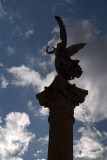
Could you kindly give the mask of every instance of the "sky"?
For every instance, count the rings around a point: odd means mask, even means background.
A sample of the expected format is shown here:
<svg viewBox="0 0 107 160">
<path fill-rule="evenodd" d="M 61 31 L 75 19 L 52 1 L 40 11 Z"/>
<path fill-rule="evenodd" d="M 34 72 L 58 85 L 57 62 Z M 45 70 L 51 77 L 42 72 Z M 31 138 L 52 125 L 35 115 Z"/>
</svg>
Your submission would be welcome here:
<svg viewBox="0 0 107 160">
<path fill-rule="evenodd" d="M 75 55 L 71 58 L 80 60 L 80 64 L 83 70 L 82 76 L 78 79 L 69 82 L 76 85 L 78 87 L 88 90 L 89 93 L 85 100 L 85 102 L 76 107 L 74 114 L 75 118 L 73 143 L 74 151 L 74 160 L 107 160 L 107 109 L 106 105 L 107 95 L 107 38 L 107 25 L 106 12 L 107 0 L 96 0 L 92 1 L 88 0 L 56 0 L 52 1 L 48 0 L 0 0 L 0 160 L 46 160 L 48 152 L 48 136 L 49 132 L 48 115 L 48 109 L 41 106 L 36 98 L 36 94 L 44 90 L 44 86 L 49 86 L 55 78 L 56 72 L 54 66 L 54 55 L 47 55 L 45 51 L 46 45 L 55 46 L 60 41 L 59 36 L 59 28 L 57 23 L 54 18 L 54 16 L 60 16 L 65 24 L 67 33 L 67 46 L 68 46 L 78 43 L 87 43 L 87 45 Z"/>
</svg>

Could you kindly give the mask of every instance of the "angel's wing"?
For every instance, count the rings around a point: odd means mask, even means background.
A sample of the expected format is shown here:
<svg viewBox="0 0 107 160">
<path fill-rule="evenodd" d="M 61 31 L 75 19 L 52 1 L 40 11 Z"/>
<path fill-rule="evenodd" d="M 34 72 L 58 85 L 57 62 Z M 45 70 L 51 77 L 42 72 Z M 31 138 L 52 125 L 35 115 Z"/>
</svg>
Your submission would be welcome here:
<svg viewBox="0 0 107 160">
<path fill-rule="evenodd" d="M 65 50 L 66 53 L 65 53 L 67 57 L 69 57 L 75 54 L 76 53 L 86 45 L 86 43 L 78 43 L 80 44 L 71 45 L 70 47 L 66 48 L 66 52 Z"/>
<path fill-rule="evenodd" d="M 66 32 L 65 25 L 64 25 L 62 20 L 59 16 L 55 16 L 55 18 L 59 25 L 60 29 L 60 33 L 61 45 L 62 46 L 66 48 L 67 40 Z"/>
</svg>

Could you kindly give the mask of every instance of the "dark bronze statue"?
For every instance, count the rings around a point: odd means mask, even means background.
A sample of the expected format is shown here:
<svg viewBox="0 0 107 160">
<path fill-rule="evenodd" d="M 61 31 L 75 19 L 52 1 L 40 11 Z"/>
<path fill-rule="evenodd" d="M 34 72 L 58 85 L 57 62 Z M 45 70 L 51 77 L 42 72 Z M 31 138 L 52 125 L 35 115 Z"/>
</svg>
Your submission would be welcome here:
<svg viewBox="0 0 107 160">
<path fill-rule="evenodd" d="M 81 43 L 73 45 L 69 46 L 71 47 L 66 48 L 67 43 L 67 39 L 65 27 L 63 23 L 63 22 L 59 16 L 55 16 L 55 18 L 59 25 L 60 29 L 60 36 L 61 42 L 57 44 L 57 48 L 52 47 L 53 49 L 52 51 L 48 51 L 48 50 L 50 46 L 49 45 L 46 49 L 46 52 L 49 54 L 53 54 L 54 52 L 55 56 L 55 67 L 58 74 L 59 75 L 63 77 L 63 78 L 67 80 L 71 80 L 75 78 L 75 77 L 79 78 L 81 76 L 82 72 L 82 70 L 79 64 L 78 65 L 79 61 L 80 60 L 72 60 L 70 57 L 74 55 L 76 53 L 86 45 L 86 43 Z"/>
</svg>

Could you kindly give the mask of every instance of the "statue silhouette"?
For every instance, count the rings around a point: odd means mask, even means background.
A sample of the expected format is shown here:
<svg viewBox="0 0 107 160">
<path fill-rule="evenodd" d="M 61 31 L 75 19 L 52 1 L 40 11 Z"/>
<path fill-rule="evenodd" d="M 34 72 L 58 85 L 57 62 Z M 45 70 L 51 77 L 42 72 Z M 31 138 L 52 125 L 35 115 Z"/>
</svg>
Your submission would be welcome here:
<svg viewBox="0 0 107 160">
<path fill-rule="evenodd" d="M 61 76 L 65 79 L 67 80 L 71 80 L 77 77 L 78 78 L 80 77 L 82 73 L 82 69 L 78 63 L 79 63 L 79 60 L 72 60 L 70 57 L 74 55 L 76 53 L 86 45 L 86 43 L 81 43 L 72 45 L 67 48 L 66 47 L 67 43 L 67 39 L 65 25 L 64 25 L 62 20 L 59 16 L 55 16 L 55 18 L 59 25 L 60 29 L 60 36 L 61 42 L 60 42 L 57 44 L 57 48 L 56 48 L 52 46 L 53 50 L 52 51 L 48 51 L 48 50 L 50 46 L 47 46 L 46 51 L 49 54 L 53 54 L 54 52 L 55 56 L 55 66 L 57 74 Z"/>
</svg>

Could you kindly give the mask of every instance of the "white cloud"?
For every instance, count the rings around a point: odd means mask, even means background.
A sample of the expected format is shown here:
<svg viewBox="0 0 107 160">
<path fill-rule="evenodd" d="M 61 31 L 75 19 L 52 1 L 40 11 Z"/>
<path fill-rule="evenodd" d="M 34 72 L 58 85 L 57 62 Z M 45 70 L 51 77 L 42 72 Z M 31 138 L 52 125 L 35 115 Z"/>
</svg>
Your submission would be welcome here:
<svg viewBox="0 0 107 160">
<path fill-rule="evenodd" d="M 1 87 L 3 88 L 7 88 L 7 87 L 9 84 L 8 80 L 6 80 L 6 79 L 2 74 L 0 78 L 1 82 Z"/>
<path fill-rule="evenodd" d="M 83 50 L 82 49 L 78 55 L 77 53 L 76 58 L 80 60 L 80 64 L 82 67 L 84 72 L 82 76 L 79 80 L 75 80 L 76 84 L 81 88 L 83 88 L 89 91 L 89 95 L 86 98 L 85 103 L 81 105 L 75 109 L 75 115 L 76 119 L 81 121 L 84 122 L 96 122 L 107 118 L 106 105 L 107 94 L 106 93 L 107 87 L 106 89 L 107 84 L 107 80 L 106 82 L 107 76 L 106 70 L 107 62 L 106 64 L 107 55 L 106 57 L 107 44 L 106 46 L 107 40 L 107 36 L 105 35 L 101 37 L 98 37 L 100 32 L 96 27 L 94 23 L 90 20 L 78 20 L 70 21 L 70 19 L 64 19 L 64 21 L 66 28 L 67 32 L 68 46 L 76 43 L 87 42 L 87 46 L 85 46 Z M 55 46 L 60 41 L 57 37 L 59 33 L 59 27 L 54 27 L 53 31 L 51 32 L 55 34 L 52 39 L 48 42 L 48 45 Z M 51 59 L 52 58 L 49 62 L 51 62 L 52 63 L 47 63 L 48 65 L 47 64 L 48 67 L 54 64 L 54 55 L 53 58 L 50 54 Z M 41 52 L 45 52 L 42 49 Z"/>
<path fill-rule="evenodd" d="M 58 45 L 56 44 L 60 42 L 60 39 L 57 38 L 57 36 L 54 36 L 48 43 L 49 46 L 53 46 L 56 47 Z M 53 31 L 53 32 L 58 33 L 57 30 L 56 32 L 54 28 Z M 47 53 L 46 52 L 46 54 L 47 54 Z"/>
<path fill-rule="evenodd" d="M 37 157 L 44 151 L 40 150 L 37 150 L 35 154 L 33 155 L 36 157 Z"/>
<path fill-rule="evenodd" d="M 53 50 L 52 46 L 56 47 L 58 45 L 56 44 L 60 42 L 60 40 L 61 39 L 57 38 L 59 34 L 59 28 L 57 26 L 53 28 L 52 33 L 53 34 L 54 34 L 53 38 L 52 39 L 48 41 L 47 45 L 45 45 L 40 49 L 38 49 L 38 53 L 39 53 L 43 56 L 48 56 L 49 60 L 45 61 L 42 60 L 42 61 L 39 60 L 38 64 L 41 68 L 45 70 L 49 68 L 48 67 L 50 68 L 51 66 L 51 69 L 54 69 L 54 65 L 55 55 L 54 54 L 50 55 L 49 56 L 46 52 L 46 47 L 49 46 L 51 47 L 48 49 Z"/>
<path fill-rule="evenodd" d="M 85 122 L 89 121 L 90 122 L 97 122 L 107 118 L 106 105 L 107 93 L 106 95 L 107 85 L 107 80 L 106 82 L 107 77 L 107 73 L 106 71 L 107 65 L 106 61 L 107 57 L 106 50 L 107 52 L 107 35 L 102 36 L 99 36 L 100 31 L 96 28 L 95 24 L 90 20 L 81 20 L 69 21 L 71 20 L 65 18 L 64 21 L 66 28 L 67 32 L 68 46 L 76 43 L 87 42 L 87 46 L 84 47 L 78 54 L 73 57 L 73 59 L 78 59 L 80 60 L 80 64 L 84 72 L 80 79 L 76 79 L 73 83 L 75 82 L 77 87 L 83 88 L 89 91 L 89 93 L 87 97 L 86 98 L 85 103 L 75 108 L 75 115 L 76 119 Z M 55 30 L 54 28 L 54 34 L 56 29 Z"/>
<path fill-rule="evenodd" d="M 60 33 L 60 29 L 57 25 L 55 28 L 54 26 L 52 33 L 60 34 L 58 33 Z"/>
<path fill-rule="evenodd" d="M 41 68 L 46 71 L 47 67 L 47 65 L 46 61 L 42 61 L 41 63 L 40 61 L 38 62 L 40 67 Z"/>
<path fill-rule="evenodd" d="M 97 130 L 95 127 L 91 128 L 89 126 L 86 128 L 82 127 L 77 131 L 79 132 L 83 135 L 82 136 L 79 140 L 75 140 L 74 143 L 74 155 L 75 159 L 81 160 L 85 159 L 84 160 L 88 159 L 86 160 L 104 160 L 102 159 L 106 160 L 107 156 L 106 154 L 106 157 L 103 157 L 103 153 L 104 154 L 106 150 L 107 152 L 107 147 L 102 145 L 103 140 L 106 138 L 107 141 L 107 135 L 105 138 L 104 134 Z"/>
<path fill-rule="evenodd" d="M 28 109 L 31 111 L 35 110 L 34 109 L 32 102 L 33 101 L 29 101 L 27 104 Z"/>
<path fill-rule="evenodd" d="M 107 93 L 106 95 L 107 85 L 107 74 L 106 70 L 107 66 L 106 60 L 107 58 L 106 54 L 107 48 L 107 35 L 102 36 L 102 37 L 98 36 L 100 31 L 96 28 L 95 24 L 90 20 L 78 20 L 72 21 L 72 25 L 70 20 L 64 19 L 64 22 L 66 26 L 68 38 L 68 45 L 69 45 L 82 42 L 88 42 L 87 46 L 84 47 L 74 58 L 80 59 L 80 65 L 82 66 L 83 70 L 84 71 L 82 77 L 77 80 L 75 80 L 77 87 L 83 88 L 88 90 L 89 94 L 86 98 L 85 103 L 81 105 L 75 109 L 75 118 L 83 122 L 97 122 L 99 121 L 107 118 L 106 105 Z M 34 71 L 27 67 L 23 65 L 19 67 L 11 67 L 8 71 L 15 76 L 11 84 L 23 86 L 31 85 L 36 86 L 39 91 L 42 91 L 44 86 L 51 84 L 51 83 L 54 78 L 55 72 L 50 72 L 52 73 L 48 74 L 46 78 L 42 78 L 38 72 Z M 54 35 L 52 39 L 48 42 L 48 45 L 51 45 L 55 46 L 57 43 L 59 41 L 57 37 L 58 33 L 58 29 L 56 26 L 53 30 Z M 53 65 L 54 61 L 54 56 L 48 55 L 50 58 L 49 63 L 43 63 L 42 68 L 45 64 L 49 64 L 47 66 L 49 67 Z M 45 50 L 46 46 L 44 46 L 41 51 L 41 53 L 45 52 L 45 56 L 46 54 Z M 82 54 L 80 53 L 83 52 Z"/>
<path fill-rule="evenodd" d="M 80 121 L 83 122 L 89 122 L 90 121 L 89 117 L 90 113 L 90 111 L 87 106 L 86 106 L 82 104 L 78 106 L 77 106 L 74 111 L 74 115 L 75 119 Z"/>
<path fill-rule="evenodd" d="M 54 71 L 50 73 L 45 77 L 47 78 L 42 78 L 39 73 L 31 69 L 30 68 L 23 65 L 19 67 L 10 67 L 12 68 L 8 69 L 8 72 L 12 74 L 14 77 L 13 81 L 12 79 L 12 84 L 18 86 L 25 86 L 32 85 L 34 87 L 38 87 L 36 88 L 40 91 L 44 90 L 44 86 L 49 86 L 53 80 L 55 76 L 55 72 Z"/>
<path fill-rule="evenodd" d="M 47 116 L 49 113 L 49 109 L 47 108 L 41 107 L 41 110 L 40 108 L 39 113 L 43 116 Z"/>
<path fill-rule="evenodd" d="M 40 107 L 38 110 L 38 107 L 34 106 L 33 105 L 32 101 L 28 101 L 27 106 L 30 112 L 31 111 L 32 111 L 35 117 L 36 115 L 38 118 L 38 116 L 43 118 L 48 115 L 49 115 L 49 109 L 44 107 Z"/>
<path fill-rule="evenodd" d="M 44 137 L 42 137 L 37 140 L 37 142 L 41 142 L 44 146 L 44 144 L 48 144 L 49 136 L 47 135 Z"/>
<path fill-rule="evenodd" d="M 28 115 L 25 113 L 16 112 L 12 112 L 8 114 L 5 119 L 6 124 L 2 126 L 0 126 L 0 159 L 3 160 L 10 160 L 8 159 L 15 160 L 24 160 L 21 158 L 20 157 L 28 150 L 29 142 L 36 136 L 30 132 L 28 132 L 26 127 L 30 124 L 30 121 Z"/>
<path fill-rule="evenodd" d="M 46 47 L 48 47 L 44 45 L 42 48 L 38 49 L 38 53 L 39 53 L 43 56 L 44 56 L 48 55 L 46 53 Z"/>
<path fill-rule="evenodd" d="M 15 52 L 14 47 L 8 46 L 7 49 L 8 55 L 10 55 L 10 56 L 14 55 Z"/>
<path fill-rule="evenodd" d="M 25 33 L 25 37 L 28 38 L 33 34 L 34 34 L 34 28 L 32 28 L 28 29 Z"/>
<path fill-rule="evenodd" d="M 54 33 L 57 35 L 54 35 L 52 39 L 48 41 L 47 45 L 45 45 L 40 49 L 38 49 L 38 53 L 39 53 L 43 56 L 48 56 L 49 60 L 46 61 L 40 60 L 38 62 L 39 67 L 45 70 L 46 72 L 46 69 L 50 68 L 54 70 L 54 65 L 55 55 L 54 54 L 50 55 L 49 56 L 46 52 L 46 47 L 49 46 L 50 46 L 50 50 L 53 50 L 52 46 L 56 47 L 58 45 L 56 44 L 60 42 L 60 39 L 57 38 L 57 36 L 59 32 L 58 27 L 55 27 L 52 32 L 52 35 Z"/>
<path fill-rule="evenodd" d="M 84 53 L 80 55 L 78 54 L 81 64 L 82 67 L 83 65 L 83 71 L 86 72 L 82 74 L 84 75 L 78 80 L 75 80 L 76 83 L 79 87 L 87 89 L 89 91 L 89 95 L 88 95 L 84 104 L 87 107 L 84 107 L 83 114 L 85 111 L 85 116 L 87 116 L 89 122 L 97 122 L 102 120 L 107 119 L 106 105 L 107 93 L 107 80 L 106 82 L 107 77 L 107 73 L 106 71 L 107 65 L 106 61 L 107 57 L 106 53 L 107 47 L 106 45 L 107 41 L 107 37 L 105 34 L 104 36 L 96 38 L 88 44 L 86 48 L 84 48 L 83 52 Z M 75 113 L 77 114 L 81 107 L 81 109 L 83 108 L 81 105 L 75 109 Z M 78 118 L 80 117 L 76 116 L 78 120 L 80 119 Z M 88 114 L 86 113 L 88 109 Z M 82 117 L 83 119 L 83 116 Z"/>
<path fill-rule="evenodd" d="M 39 151 L 38 149 L 34 155 L 35 156 L 37 160 L 45 160 L 43 157 L 46 157 L 48 147 L 48 143 L 49 137 L 47 134 L 45 137 L 42 137 L 38 139 L 37 140 L 36 142 L 40 148 Z M 42 148 L 42 149 L 41 150 L 41 148 Z M 39 159 L 37 159 L 37 158 L 38 158 Z"/>
</svg>

